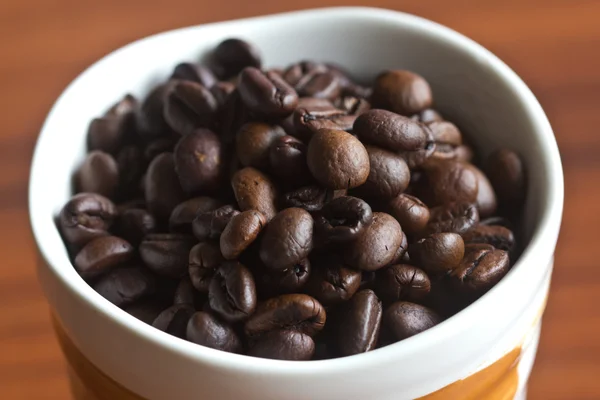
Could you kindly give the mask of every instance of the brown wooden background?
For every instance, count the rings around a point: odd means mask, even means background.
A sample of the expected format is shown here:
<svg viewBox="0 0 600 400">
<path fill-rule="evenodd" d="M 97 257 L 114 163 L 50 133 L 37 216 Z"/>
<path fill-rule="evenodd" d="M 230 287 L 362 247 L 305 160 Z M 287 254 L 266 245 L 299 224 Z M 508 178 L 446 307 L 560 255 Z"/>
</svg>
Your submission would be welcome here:
<svg viewBox="0 0 600 400">
<path fill-rule="evenodd" d="M 600 226 L 600 215 L 596 205 L 600 198 L 600 58 L 600 0 L 376 0 L 361 3 L 330 0 L 293 2 L 270 0 L 239 1 L 173 0 L 113 0 L 93 1 L 71 0 L 0 0 L 0 240 L 2 264 L 0 268 L 0 397 L 6 399 L 68 399 L 68 389 L 60 354 L 50 328 L 48 312 L 34 275 L 34 252 L 27 219 L 26 189 L 31 151 L 45 115 L 60 92 L 85 67 L 105 54 L 135 39 L 176 27 L 310 7 L 337 5 L 367 5 L 392 8 L 417 14 L 447 25 L 475 39 L 500 56 L 522 76 L 541 100 L 555 129 L 563 159 L 567 192 L 563 227 L 556 255 L 556 268 L 538 357 L 530 385 L 530 399 L 600 399 L 600 268 L 597 264 L 599 249 L 595 227 Z"/>
</svg>

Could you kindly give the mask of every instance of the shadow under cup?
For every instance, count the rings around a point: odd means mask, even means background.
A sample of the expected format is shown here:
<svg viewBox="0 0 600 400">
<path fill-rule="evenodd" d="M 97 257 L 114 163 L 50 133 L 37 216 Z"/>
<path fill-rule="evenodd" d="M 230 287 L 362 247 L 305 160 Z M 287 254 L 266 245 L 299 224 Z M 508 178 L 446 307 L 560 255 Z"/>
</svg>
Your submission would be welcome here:
<svg viewBox="0 0 600 400">
<path fill-rule="evenodd" d="M 496 399 L 522 398 L 535 352 L 552 269 L 552 260 L 562 213 L 563 187 L 560 160 L 552 130 L 540 106 L 525 84 L 491 53 L 453 31 L 417 17 L 389 11 L 364 8 L 335 8 L 300 12 L 207 25 L 168 32 L 135 42 L 101 59 L 73 82 L 56 103 L 44 126 L 35 151 L 30 182 L 30 217 L 41 260 L 37 272 L 54 316 L 58 337 L 69 363 L 76 400 L 133 399 L 283 399 L 304 400 L 369 398 L 374 400 L 483 398 Z M 426 332 L 384 348 L 348 358 L 309 362 L 290 362 L 259 359 L 220 352 L 172 337 L 151 327 L 121 311 L 92 290 L 74 271 L 53 219 L 71 195 L 70 177 L 85 155 L 87 124 L 128 92 L 142 98 L 154 84 L 168 77 L 177 62 L 195 60 L 206 54 L 222 40 L 233 36 L 248 39 L 261 49 L 266 66 L 284 66 L 304 58 L 339 63 L 364 82 L 370 82 L 377 73 L 386 69 L 411 69 L 423 75 L 432 86 L 436 108 L 462 129 L 482 156 L 499 147 L 510 147 L 522 154 L 528 170 L 529 184 L 522 233 L 527 247 L 516 265 L 496 287 L 462 312 Z"/>
</svg>

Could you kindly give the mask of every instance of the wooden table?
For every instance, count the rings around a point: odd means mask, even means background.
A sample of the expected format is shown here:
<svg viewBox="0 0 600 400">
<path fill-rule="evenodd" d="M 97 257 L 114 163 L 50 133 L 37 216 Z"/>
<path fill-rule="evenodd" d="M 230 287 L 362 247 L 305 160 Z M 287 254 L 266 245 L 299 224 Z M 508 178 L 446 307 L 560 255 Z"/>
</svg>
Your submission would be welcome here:
<svg viewBox="0 0 600 400">
<path fill-rule="evenodd" d="M 106 0 L 99 2 L 75 0 L 2 0 L 0 6 L 0 107 L 2 111 L 0 141 L 0 240 L 4 265 L 0 270 L 0 391 L 4 399 L 67 399 L 68 390 L 62 359 L 50 328 L 48 311 L 35 278 L 33 245 L 27 220 L 26 191 L 31 152 L 43 119 L 57 96 L 74 77 L 95 60 L 130 41 L 158 32 L 182 26 L 309 7 L 358 4 L 352 1 L 332 0 L 325 1 L 307 0 L 291 5 L 286 1 L 262 0 L 231 2 L 191 0 Z M 538 96 L 554 127 L 563 158 L 567 191 L 563 227 L 556 255 L 556 268 L 538 358 L 530 383 L 530 399 L 600 399 L 600 271 L 594 254 L 597 249 L 595 227 L 600 225 L 600 215 L 593 204 L 600 198 L 600 116 L 600 0 L 492 0 L 480 1 L 458 0 L 373 0 L 369 5 L 397 9 L 426 17 L 447 25 L 473 38 L 497 54 L 519 73 Z"/>
</svg>

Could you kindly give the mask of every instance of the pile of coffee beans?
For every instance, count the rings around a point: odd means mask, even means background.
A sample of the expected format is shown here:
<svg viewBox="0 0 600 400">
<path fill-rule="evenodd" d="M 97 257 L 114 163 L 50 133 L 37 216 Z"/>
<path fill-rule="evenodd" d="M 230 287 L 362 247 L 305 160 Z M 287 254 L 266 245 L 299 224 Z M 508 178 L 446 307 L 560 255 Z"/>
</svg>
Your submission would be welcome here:
<svg viewBox="0 0 600 400">
<path fill-rule="evenodd" d="M 228 39 L 218 45 L 205 65 L 185 62 L 176 66 L 170 78 L 139 101 L 129 94 L 88 126 L 88 154 L 74 176 L 75 194 L 59 213 L 58 224 L 76 271 L 102 296 L 132 315 L 172 335 L 208 347 L 252 356 L 290 360 L 321 359 L 352 355 L 396 342 L 428 329 L 464 308 L 490 289 L 509 271 L 520 250 L 511 225 L 519 218 L 526 190 L 524 163 L 515 152 L 501 148 L 482 161 L 457 127 L 434 109 L 431 87 L 423 77 L 405 70 L 384 71 L 367 86 L 356 83 L 340 65 L 305 60 L 282 69 L 263 69 L 258 49 L 241 39 Z"/>
</svg>

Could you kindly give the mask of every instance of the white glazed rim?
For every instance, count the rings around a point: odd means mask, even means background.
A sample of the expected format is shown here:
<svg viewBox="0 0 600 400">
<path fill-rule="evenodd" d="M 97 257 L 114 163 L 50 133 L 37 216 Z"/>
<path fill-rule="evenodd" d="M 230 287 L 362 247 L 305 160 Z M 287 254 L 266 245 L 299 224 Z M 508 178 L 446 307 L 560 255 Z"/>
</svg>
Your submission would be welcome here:
<svg viewBox="0 0 600 400">
<path fill-rule="evenodd" d="M 523 81 L 505 64 L 493 54 L 478 44 L 453 30 L 428 20 L 408 14 L 381 9 L 365 7 L 334 7 L 286 13 L 218 23 L 231 24 L 248 21 L 265 22 L 280 18 L 306 17 L 328 14 L 333 18 L 348 17 L 358 17 L 393 22 L 417 30 L 424 31 L 465 50 L 474 57 L 484 60 L 500 79 L 518 95 L 534 125 L 532 134 L 541 137 L 542 157 L 539 161 L 543 167 L 547 190 L 545 196 L 546 202 L 538 225 L 535 229 L 529 244 L 510 273 L 489 292 L 464 310 L 435 327 L 418 335 L 389 346 L 362 354 L 337 359 L 302 362 L 281 361 L 257 358 L 223 352 L 194 344 L 159 331 L 119 309 L 99 295 L 85 282 L 77 276 L 67 276 L 56 266 L 64 262 L 44 237 L 42 233 L 48 230 L 49 219 L 43 214 L 39 206 L 44 199 L 32 195 L 41 178 L 37 177 L 44 167 L 39 160 L 44 149 L 41 145 L 42 139 L 50 134 L 47 124 L 65 96 L 90 70 L 101 67 L 104 62 L 129 48 L 165 35 L 176 34 L 191 28 L 184 28 L 162 33 L 138 40 L 119 49 L 96 62 L 71 83 L 59 98 L 50 112 L 42 129 L 34 153 L 29 184 L 29 210 L 33 233 L 41 255 L 63 286 L 106 318 L 146 340 L 180 355 L 222 368 L 245 370 L 250 369 L 256 372 L 275 375 L 288 374 L 316 374 L 374 368 L 382 361 L 392 359 L 400 360 L 411 354 L 423 351 L 447 335 L 453 335 L 474 324 L 496 303 L 509 296 L 516 282 L 535 281 L 539 273 L 539 260 L 549 259 L 556 242 L 562 215 L 563 199 L 563 176 L 559 153 L 551 126 L 537 99 Z"/>
</svg>

